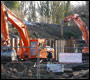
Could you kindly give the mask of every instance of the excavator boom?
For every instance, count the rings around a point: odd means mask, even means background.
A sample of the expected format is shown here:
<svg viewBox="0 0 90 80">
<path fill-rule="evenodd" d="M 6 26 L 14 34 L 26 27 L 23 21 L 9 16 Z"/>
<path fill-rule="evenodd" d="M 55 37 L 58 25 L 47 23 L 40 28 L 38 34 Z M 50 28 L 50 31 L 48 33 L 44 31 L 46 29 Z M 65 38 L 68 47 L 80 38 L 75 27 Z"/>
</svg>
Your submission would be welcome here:
<svg viewBox="0 0 90 80">
<path fill-rule="evenodd" d="M 10 38 L 9 37 L 8 22 L 8 21 L 17 29 L 19 33 L 21 38 L 20 43 L 20 47 L 25 47 L 23 48 L 19 48 L 19 50 L 16 54 L 19 58 L 25 60 L 26 59 L 37 58 L 38 52 L 38 39 L 33 39 L 32 41 L 29 37 L 29 35 L 28 30 L 26 26 L 21 20 L 16 17 L 14 13 L 7 8 L 2 2 L 1 5 L 1 30 L 3 35 L 5 39 L 5 40 L 9 41 Z M 47 54 L 47 50 L 41 50 L 41 53 L 39 54 L 44 54 L 45 51 L 46 53 L 46 54 L 39 58 L 46 58 Z M 53 50 L 53 54 L 54 56 L 54 52 Z"/>
<path fill-rule="evenodd" d="M 4 37 L 4 40 L 7 40 L 7 44 L 9 44 L 9 36 L 8 27 L 8 23 L 6 14 L 6 10 L 3 3 L 1 3 L 1 31 L 2 35 L 1 33 L 3 39 Z"/>
<path fill-rule="evenodd" d="M 88 48 L 89 46 L 89 32 L 87 27 L 81 19 L 78 14 L 73 14 L 69 16 L 64 19 L 64 22 L 68 22 L 72 20 L 75 22 L 81 31 L 83 35 L 83 37 L 87 45 Z M 89 52 L 89 49 L 83 49 L 82 52 L 85 52 L 83 53 L 88 52 Z"/>
<path fill-rule="evenodd" d="M 25 46 L 24 47 L 29 47 L 30 46 L 30 38 L 29 38 L 29 33 L 28 33 L 27 27 L 25 26 L 25 24 L 20 20 L 3 3 L 1 3 L 1 31 L 5 39 L 5 40 L 8 40 L 9 41 L 9 30 L 8 30 L 8 20 L 17 29 L 21 37 L 21 40 L 22 40 L 21 44 L 24 44 L 21 47 Z M 23 55 L 25 54 L 25 55 L 28 55 L 30 57 L 30 49 L 29 48 L 24 48 L 24 49 L 22 53 Z M 23 43 L 22 43 L 23 42 Z"/>
<path fill-rule="evenodd" d="M 83 37 L 87 44 L 89 44 L 89 32 L 86 25 L 84 23 L 81 19 L 78 14 L 73 14 L 69 16 L 64 19 L 65 22 L 68 22 L 72 20 L 75 22 L 81 31 L 83 35 Z"/>
</svg>

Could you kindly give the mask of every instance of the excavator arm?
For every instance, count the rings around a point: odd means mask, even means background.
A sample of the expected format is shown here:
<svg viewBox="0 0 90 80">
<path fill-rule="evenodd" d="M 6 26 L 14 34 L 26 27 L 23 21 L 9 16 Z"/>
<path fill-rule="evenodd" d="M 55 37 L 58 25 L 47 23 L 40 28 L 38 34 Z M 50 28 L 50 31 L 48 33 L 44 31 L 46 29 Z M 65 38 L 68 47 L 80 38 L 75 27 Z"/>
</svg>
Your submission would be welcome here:
<svg viewBox="0 0 90 80">
<path fill-rule="evenodd" d="M 83 37 L 87 44 L 89 44 L 89 32 L 86 26 L 79 16 L 78 14 L 73 14 L 69 16 L 64 19 L 64 22 L 68 22 L 72 20 L 75 22 L 81 31 L 83 35 Z"/>
<path fill-rule="evenodd" d="M 8 25 L 8 21 L 17 29 L 20 35 L 23 42 L 24 43 L 20 44 L 25 47 L 29 47 L 30 46 L 30 42 L 29 35 L 27 28 L 24 23 L 15 16 L 2 2 L 1 4 L 1 31 L 5 39 L 5 40 L 9 40 L 9 36 Z M 25 54 L 23 53 L 27 54 L 29 56 L 31 55 L 27 53 L 30 53 L 30 49 L 29 48 L 25 48 L 24 52 L 22 53 Z M 22 45 L 22 44 L 23 44 L 24 45 Z"/>
<path fill-rule="evenodd" d="M 1 2 L 1 34 L 2 32 L 1 37 L 4 38 L 2 41 L 6 41 L 8 45 L 9 43 L 9 35 L 8 26 L 8 22 L 6 14 L 6 10 L 3 4 Z"/>
<path fill-rule="evenodd" d="M 69 16 L 64 19 L 64 22 L 68 22 L 72 20 L 75 22 L 81 31 L 83 35 L 84 41 L 86 42 L 86 46 L 82 49 L 82 53 L 89 53 L 89 47 L 88 49 L 89 45 L 89 32 L 87 27 L 81 19 L 78 14 L 73 14 Z"/>
</svg>

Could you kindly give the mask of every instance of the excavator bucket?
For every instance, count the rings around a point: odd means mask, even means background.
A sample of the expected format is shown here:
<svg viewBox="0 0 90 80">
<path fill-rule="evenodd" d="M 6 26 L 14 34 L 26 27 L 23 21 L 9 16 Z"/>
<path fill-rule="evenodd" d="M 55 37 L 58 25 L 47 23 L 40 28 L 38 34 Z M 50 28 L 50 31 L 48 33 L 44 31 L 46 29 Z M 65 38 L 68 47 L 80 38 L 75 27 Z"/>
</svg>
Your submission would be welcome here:
<svg viewBox="0 0 90 80">
<path fill-rule="evenodd" d="M 7 49 L 6 51 L 2 50 L 4 51 L 1 50 L 1 61 L 3 62 L 7 62 L 10 61 L 8 62 L 12 61 L 16 61 L 17 60 L 17 56 L 15 50 L 13 50 Z"/>
</svg>

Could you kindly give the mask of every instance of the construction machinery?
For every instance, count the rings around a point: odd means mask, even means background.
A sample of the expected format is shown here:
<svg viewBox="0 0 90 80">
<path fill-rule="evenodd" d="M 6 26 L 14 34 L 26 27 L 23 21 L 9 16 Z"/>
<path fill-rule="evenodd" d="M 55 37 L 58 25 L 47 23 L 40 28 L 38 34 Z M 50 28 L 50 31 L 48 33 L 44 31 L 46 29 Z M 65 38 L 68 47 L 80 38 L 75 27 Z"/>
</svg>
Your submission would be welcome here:
<svg viewBox="0 0 90 80">
<path fill-rule="evenodd" d="M 74 24 L 78 24 L 77 25 L 81 31 L 83 35 L 83 39 L 85 40 L 82 41 L 77 41 L 82 44 L 83 42 L 84 45 L 80 47 L 84 47 L 80 50 L 82 50 L 82 53 L 86 53 L 89 54 L 89 32 L 87 27 L 81 19 L 78 14 L 73 14 L 69 16 L 64 19 L 65 24 L 67 22 L 73 21 L 72 20 L 76 23 Z"/>
<path fill-rule="evenodd" d="M 1 41 L 2 45 L 1 57 L 3 60 L 3 57 L 7 58 L 5 57 L 10 57 L 9 60 L 11 58 L 13 60 L 17 60 L 17 58 L 21 60 L 25 60 L 35 58 L 37 58 L 39 53 L 40 53 L 38 47 L 38 43 L 39 45 L 38 40 L 39 39 L 30 39 L 29 36 L 28 30 L 26 25 L 14 15 L 14 13 L 7 8 L 2 2 L 1 5 L 1 27 L 2 41 L 1 39 L 2 43 Z M 7 47 L 5 48 L 6 50 L 8 45 L 8 49 L 10 47 L 9 44 L 10 44 L 10 40 L 8 26 L 8 21 L 17 29 L 21 38 L 20 42 L 19 40 L 20 44 L 19 47 L 20 45 L 20 47 L 18 52 L 16 54 L 15 50 L 11 50 L 11 52 L 3 52 L 3 47 Z M 46 55 L 42 56 L 39 58 L 46 58 L 47 54 L 46 54 L 47 52 L 47 50 L 42 50 L 44 51 L 41 50 L 41 54 L 45 54 L 43 53 L 42 52 L 45 52 Z M 53 55 L 54 57 L 54 53 L 53 51 Z"/>
</svg>

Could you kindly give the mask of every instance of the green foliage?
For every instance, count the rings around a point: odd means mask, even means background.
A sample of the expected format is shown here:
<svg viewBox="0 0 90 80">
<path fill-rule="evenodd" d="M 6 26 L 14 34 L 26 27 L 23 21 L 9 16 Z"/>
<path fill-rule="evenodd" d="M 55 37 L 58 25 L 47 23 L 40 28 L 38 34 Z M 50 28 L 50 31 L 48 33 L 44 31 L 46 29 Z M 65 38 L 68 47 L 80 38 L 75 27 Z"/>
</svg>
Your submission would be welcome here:
<svg viewBox="0 0 90 80">
<path fill-rule="evenodd" d="M 47 23 L 49 23 L 49 19 L 51 16 L 50 3 L 50 1 L 46 1 L 44 7 L 44 13 L 46 20 Z"/>
<path fill-rule="evenodd" d="M 4 1 L 4 3 L 8 8 L 13 9 L 17 9 L 18 7 L 18 1 Z"/>
<path fill-rule="evenodd" d="M 72 5 L 72 12 L 75 13 L 79 14 L 79 15 L 82 20 L 86 25 L 88 28 L 89 31 L 89 18 L 86 18 L 82 17 L 82 13 L 83 13 L 88 16 L 89 16 L 89 1 L 84 1 L 87 3 L 85 4 L 83 4 L 83 1 L 82 2 L 83 5 L 79 5 L 74 7 Z M 75 27 L 75 24 L 74 25 Z"/>
<path fill-rule="evenodd" d="M 44 2 L 40 1 L 40 4 L 38 4 L 38 10 L 37 10 L 41 17 L 42 15 L 43 17 L 44 11 Z"/>
<path fill-rule="evenodd" d="M 61 21 L 64 20 L 64 17 L 71 14 L 71 10 L 70 1 L 65 2 L 67 1 L 53 1 L 53 6 L 52 10 L 53 8 L 52 13 L 52 20 L 54 24 L 61 24 Z"/>
<path fill-rule="evenodd" d="M 48 1 L 40 1 L 40 4 L 38 4 L 38 11 L 40 15 L 41 18 L 42 16 L 42 23 L 45 18 L 45 22 L 49 23 L 50 20 L 49 19 L 51 16 L 51 8 L 50 3 L 52 2 Z"/>
<path fill-rule="evenodd" d="M 64 5 L 63 1 L 55 1 L 54 0 L 53 5 L 52 18 L 53 23 L 56 24 L 60 24 L 61 22 L 62 19 L 63 21 L 64 17 Z"/>
<path fill-rule="evenodd" d="M 44 1 L 42 2 L 41 0 L 39 5 L 38 3 L 38 11 L 41 17 L 42 15 L 42 18 L 46 18 L 45 19 L 45 23 L 46 21 L 48 24 L 51 20 L 51 23 L 56 24 L 61 24 L 61 21 L 64 19 L 65 15 L 71 14 L 71 7 L 70 9 L 71 5 L 70 7 L 70 1 Z M 41 18 L 39 19 L 41 20 Z M 42 19 L 43 21 L 44 19 Z"/>
<path fill-rule="evenodd" d="M 14 27 L 11 23 L 11 28 L 15 28 Z"/>
<path fill-rule="evenodd" d="M 71 8 L 70 1 L 67 1 L 65 5 L 65 17 L 69 16 L 71 13 Z"/>
<path fill-rule="evenodd" d="M 46 1 L 44 7 L 44 8 L 45 13 L 44 11 L 46 17 L 47 15 L 49 17 L 50 16 L 49 11 L 49 1 Z"/>
<path fill-rule="evenodd" d="M 75 39 L 79 38 L 79 35 L 78 35 L 72 31 L 67 31 L 64 33 L 64 37 L 67 39 L 70 39 L 72 37 L 77 38 Z"/>
</svg>

